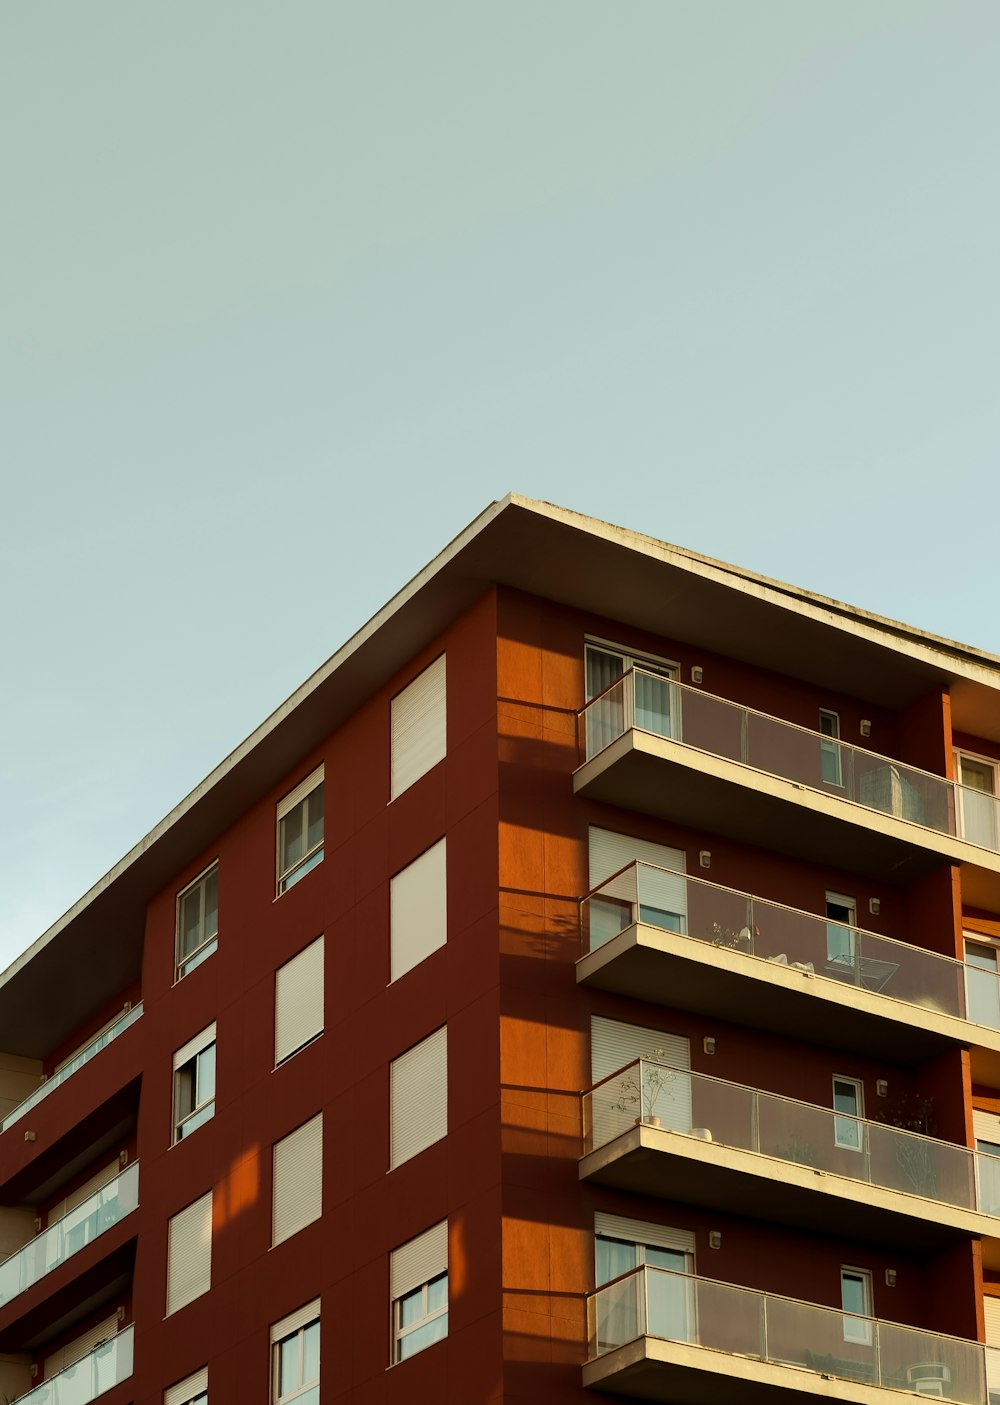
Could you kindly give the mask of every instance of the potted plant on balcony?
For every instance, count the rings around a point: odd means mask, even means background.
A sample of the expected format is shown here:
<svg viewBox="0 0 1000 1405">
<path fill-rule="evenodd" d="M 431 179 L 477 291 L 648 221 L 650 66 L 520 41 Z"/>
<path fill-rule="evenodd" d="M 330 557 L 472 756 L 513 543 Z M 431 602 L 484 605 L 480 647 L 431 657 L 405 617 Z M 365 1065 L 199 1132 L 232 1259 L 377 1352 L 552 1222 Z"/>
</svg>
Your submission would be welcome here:
<svg viewBox="0 0 1000 1405">
<path fill-rule="evenodd" d="M 654 1126 L 661 1126 L 661 1118 L 656 1112 L 657 1104 L 667 1085 L 674 1080 L 676 1072 L 658 1061 L 666 1057 L 666 1051 L 662 1048 L 657 1048 L 641 1056 L 640 1060 L 626 1070 L 620 1081 L 617 1102 L 613 1105 L 616 1110 L 625 1113 L 634 1108 L 639 1109 L 635 1119 L 636 1126 L 645 1123 Z"/>
<path fill-rule="evenodd" d="M 750 928 L 746 926 L 736 929 L 722 924 L 716 921 L 711 924 L 708 930 L 712 946 L 750 953 L 753 948 L 753 941 L 760 938 L 760 928 L 754 927 L 752 934 Z"/>
<path fill-rule="evenodd" d="M 934 1198 L 937 1191 L 937 1171 L 931 1146 L 915 1137 L 901 1137 L 895 1141 L 894 1153 L 897 1163 L 913 1193 Z M 872 1120 L 927 1138 L 935 1135 L 934 1099 L 916 1094 L 903 1094 L 889 1103 L 873 1116 Z"/>
</svg>

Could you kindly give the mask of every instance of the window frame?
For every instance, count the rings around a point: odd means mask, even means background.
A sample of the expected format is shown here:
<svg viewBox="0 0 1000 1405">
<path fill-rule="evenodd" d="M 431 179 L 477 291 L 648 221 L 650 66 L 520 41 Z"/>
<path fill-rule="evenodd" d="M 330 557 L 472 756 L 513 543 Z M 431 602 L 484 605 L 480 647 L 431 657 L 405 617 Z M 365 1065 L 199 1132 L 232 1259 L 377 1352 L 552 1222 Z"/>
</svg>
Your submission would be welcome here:
<svg viewBox="0 0 1000 1405">
<path fill-rule="evenodd" d="M 838 971 L 852 971 L 855 980 L 859 981 L 859 964 L 857 958 L 857 901 L 855 897 L 842 893 L 827 890 L 825 894 L 825 908 L 827 959 L 828 967 L 832 965 Z M 834 949 L 838 943 L 831 941 L 831 927 L 839 937 L 842 932 L 847 935 L 847 952 L 841 952 Z M 831 906 L 843 908 L 847 911 L 847 920 L 831 915 L 829 911 Z"/>
<path fill-rule="evenodd" d="M 821 784 L 843 790 L 842 742 L 841 737 L 840 714 L 832 709 L 820 708 L 818 731 L 822 739 L 820 746 L 821 768 Z M 825 775 L 825 764 L 828 759 L 833 763 L 834 779 Z M 824 722 L 829 725 L 830 731 L 824 727 Z"/>
<path fill-rule="evenodd" d="M 837 1148 L 862 1153 L 864 1149 L 864 1088 L 861 1080 L 845 1075 L 832 1074 L 832 1097 L 834 1112 L 834 1143 Z M 852 1114 L 837 1108 L 836 1101 L 838 1084 L 848 1087 L 853 1091 L 856 1111 Z"/>
<path fill-rule="evenodd" d="M 623 664 L 623 676 L 634 668 L 647 669 L 651 672 L 662 674 L 667 681 L 679 683 L 681 679 L 681 667 L 680 662 L 651 654 L 642 653 L 609 640 L 586 634 L 584 641 L 584 685 L 585 701 L 588 703 L 601 694 L 590 694 L 587 684 L 587 651 L 593 649 L 599 652 L 620 657 Z"/>
<path fill-rule="evenodd" d="M 997 844 L 998 821 L 1000 821 L 1000 759 L 973 752 L 956 746 L 953 751 L 956 793 L 960 833 L 959 837 L 973 844 L 978 841 L 968 838 L 965 811 L 966 792 L 971 791 L 975 794 L 990 796 L 995 802 L 990 821 L 991 838 L 993 847 Z M 975 787 L 967 785 L 961 778 L 962 761 L 969 761 L 990 771 L 992 776 L 993 791 L 977 791 Z"/>
<path fill-rule="evenodd" d="M 217 1060 L 213 1055 L 212 1068 L 212 1087 L 210 1096 L 198 1098 L 199 1062 L 209 1049 L 215 1051 L 217 1045 L 216 1026 L 214 1022 L 174 1053 L 172 1104 L 172 1146 L 185 1140 L 202 1125 L 214 1117 L 217 1088 Z M 186 1079 L 190 1079 L 191 1107 L 185 1112 L 180 1112 L 182 1088 Z"/>
<path fill-rule="evenodd" d="M 873 1282 L 871 1270 L 851 1265 L 841 1265 L 840 1272 L 841 1294 L 841 1311 L 845 1314 L 842 1320 L 844 1341 L 861 1345 L 872 1345 L 872 1320 L 874 1315 L 873 1300 Z M 866 1311 L 862 1314 L 852 1313 L 844 1304 L 844 1286 L 847 1279 L 860 1283 Z"/>
<path fill-rule="evenodd" d="M 178 893 L 175 902 L 175 955 L 174 976 L 175 984 L 183 979 L 217 950 L 219 929 L 218 918 L 218 886 L 219 860 L 215 859 Z M 204 936 L 197 946 L 183 957 L 181 951 L 182 931 L 182 915 L 185 901 L 194 890 L 203 890 L 212 876 L 216 877 L 216 924 L 214 932 L 208 936 Z M 202 891 L 199 904 L 200 910 L 199 925 L 203 927 L 205 920 L 205 897 Z"/>
<path fill-rule="evenodd" d="M 321 763 L 276 804 L 276 898 L 284 895 L 323 860 L 325 851 L 325 764 Z M 285 828 L 289 817 L 304 807 L 303 843 L 308 843 L 309 826 L 308 819 L 308 803 L 316 791 L 324 790 L 323 801 L 322 832 L 318 843 L 306 848 L 303 854 L 291 864 L 283 855 Z"/>
<path fill-rule="evenodd" d="M 208 1405 L 208 1377 L 206 1366 L 163 1390 L 163 1405 Z"/>
<path fill-rule="evenodd" d="M 307 1381 L 301 1379 L 304 1368 L 303 1342 L 305 1334 L 314 1326 L 321 1330 L 320 1300 L 317 1299 L 271 1326 L 271 1377 L 269 1397 L 270 1405 L 285 1405 L 303 1398 L 307 1391 L 319 1390 L 322 1376 L 321 1353 L 321 1334 L 318 1341 L 317 1360 L 317 1375 Z M 290 1393 L 280 1394 L 281 1364 L 281 1347 L 294 1340 L 297 1344 L 300 1380 Z"/>
<path fill-rule="evenodd" d="M 448 1281 L 449 1271 L 448 1267 L 425 1282 L 410 1289 L 394 1300 L 392 1305 L 393 1323 L 393 1364 L 397 1365 L 442 1340 L 447 1338 L 447 1321 L 450 1305 L 450 1293 Z M 437 1337 L 418 1348 L 409 1356 L 401 1354 L 401 1346 L 405 1338 L 444 1317 L 446 1328 L 443 1337 Z M 418 1291 L 421 1295 L 421 1303 L 426 1308 L 419 1318 L 404 1327 L 401 1323 L 403 1302 L 415 1295 Z M 445 1299 L 444 1306 L 434 1309 L 427 1308 L 431 1287 L 444 1279 Z"/>
</svg>

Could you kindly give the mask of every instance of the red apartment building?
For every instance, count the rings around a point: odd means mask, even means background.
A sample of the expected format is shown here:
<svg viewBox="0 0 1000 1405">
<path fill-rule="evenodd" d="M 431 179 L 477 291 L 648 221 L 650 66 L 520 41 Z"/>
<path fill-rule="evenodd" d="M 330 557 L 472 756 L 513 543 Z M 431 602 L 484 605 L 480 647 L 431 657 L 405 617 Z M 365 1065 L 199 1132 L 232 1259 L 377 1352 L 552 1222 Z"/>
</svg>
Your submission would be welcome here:
<svg viewBox="0 0 1000 1405">
<path fill-rule="evenodd" d="M 35 1405 L 423 1404 L 579 1405 L 599 1394 L 692 1405 L 831 1400 L 881 1405 L 916 1395 L 987 1405 L 1000 1320 L 1000 660 L 559 508 L 511 496 L 489 508 L 0 978 L 0 1398 Z"/>
</svg>

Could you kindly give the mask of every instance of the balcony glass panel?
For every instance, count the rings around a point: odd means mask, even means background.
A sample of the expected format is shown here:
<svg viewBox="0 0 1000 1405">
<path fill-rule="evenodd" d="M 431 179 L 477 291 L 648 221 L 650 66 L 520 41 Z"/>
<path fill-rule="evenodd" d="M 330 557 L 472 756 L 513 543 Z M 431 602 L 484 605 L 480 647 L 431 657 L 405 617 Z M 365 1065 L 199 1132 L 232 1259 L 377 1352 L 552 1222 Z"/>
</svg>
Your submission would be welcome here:
<svg viewBox="0 0 1000 1405">
<path fill-rule="evenodd" d="M 129 1326 L 108 1341 L 96 1347 L 93 1351 L 18 1399 L 15 1405 L 87 1405 L 131 1376 L 133 1371 L 133 1327 Z"/>
<path fill-rule="evenodd" d="M 581 742 L 587 761 L 633 727 L 832 795 L 942 833 L 964 837 L 968 842 L 997 852 L 1000 848 L 999 798 L 785 721 L 637 668 L 630 671 L 585 707 L 581 714 Z"/>
<path fill-rule="evenodd" d="M 752 1088 L 642 1059 L 622 1068 L 585 1094 L 586 1151 L 596 1149 L 641 1123 L 873 1185 L 991 1215 L 1000 1212 L 1000 1160 L 961 1146 Z"/>
<path fill-rule="evenodd" d="M 978 1343 L 848 1314 L 838 1310 L 653 1267 L 644 1267 L 599 1289 L 589 1300 L 589 1351 L 591 1360 L 645 1335 L 859 1381 L 889 1389 L 936 1395 L 966 1405 L 982 1405 L 986 1397 L 986 1349 Z M 678 1301 L 686 1304 L 683 1312 L 676 1311 Z M 669 1290 L 663 1284 L 666 1279 L 674 1280 Z"/>
<path fill-rule="evenodd" d="M 141 1016 L 143 1009 L 141 1001 L 104 1030 L 66 1064 L 55 1073 L 4 1118 L 0 1130 L 5 1130 L 67 1080 Z"/>
<path fill-rule="evenodd" d="M 688 876 L 637 862 L 620 871 L 582 901 L 581 914 L 584 950 L 593 951 L 637 920 L 715 947 L 728 949 L 959 1018 L 966 1018 L 965 966 L 959 961 L 870 932 L 829 922 L 821 917 Z"/>
<path fill-rule="evenodd" d="M 138 1206 L 138 1163 L 135 1163 L 106 1185 L 75 1207 L 0 1265 L 0 1307 L 41 1279 L 116 1224 Z"/>
</svg>

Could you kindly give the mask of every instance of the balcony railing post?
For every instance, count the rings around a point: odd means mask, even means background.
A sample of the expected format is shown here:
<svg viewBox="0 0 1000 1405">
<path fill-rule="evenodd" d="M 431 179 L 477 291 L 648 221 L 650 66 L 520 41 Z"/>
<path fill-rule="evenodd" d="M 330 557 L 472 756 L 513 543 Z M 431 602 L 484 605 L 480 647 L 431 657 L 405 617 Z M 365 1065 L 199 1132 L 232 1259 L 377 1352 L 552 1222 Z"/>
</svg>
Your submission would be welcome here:
<svg viewBox="0 0 1000 1405">
<path fill-rule="evenodd" d="M 768 1343 L 767 1302 L 767 1294 L 761 1294 L 761 1359 L 766 1362 L 769 1358 Z"/>
<path fill-rule="evenodd" d="M 745 709 L 740 709 L 740 759 L 743 764 L 749 764 L 748 760 L 749 752 L 748 736 L 749 722 L 749 712 Z"/>
<path fill-rule="evenodd" d="M 873 1365 L 874 1379 L 877 1384 L 882 1384 L 881 1378 L 880 1344 L 879 1323 L 877 1320 L 872 1322 L 873 1358 Z"/>
</svg>

